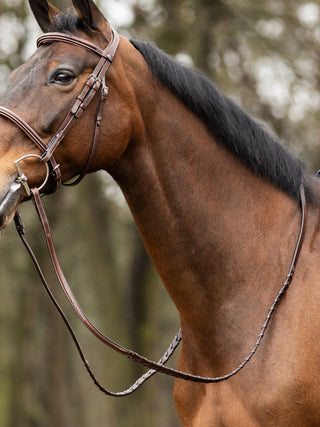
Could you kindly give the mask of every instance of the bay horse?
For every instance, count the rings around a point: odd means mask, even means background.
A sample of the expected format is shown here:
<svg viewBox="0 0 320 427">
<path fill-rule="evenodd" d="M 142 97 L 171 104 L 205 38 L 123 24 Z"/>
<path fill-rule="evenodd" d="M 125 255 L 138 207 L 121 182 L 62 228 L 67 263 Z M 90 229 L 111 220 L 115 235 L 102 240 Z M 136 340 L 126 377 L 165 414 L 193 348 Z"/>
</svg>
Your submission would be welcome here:
<svg viewBox="0 0 320 427">
<path fill-rule="evenodd" d="M 10 223 L 20 203 L 29 198 L 28 187 L 41 187 L 43 193 L 49 193 L 73 177 L 102 169 L 110 173 L 122 190 L 152 260 L 180 315 L 182 338 L 179 369 L 196 375 L 208 377 L 220 376 L 231 371 L 245 358 L 255 342 L 268 310 L 287 274 L 298 236 L 301 219 L 300 194 L 301 182 L 305 188 L 307 207 L 307 221 L 302 248 L 291 286 L 282 299 L 256 355 L 244 369 L 227 381 L 214 384 L 198 383 L 176 379 L 174 394 L 177 411 L 183 426 L 320 426 L 320 335 L 319 318 L 320 292 L 318 267 L 320 251 L 319 182 L 309 175 L 306 167 L 263 125 L 252 118 L 225 96 L 202 74 L 179 64 L 152 44 L 120 38 L 111 58 L 105 49 L 114 42 L 116 34 L 92 0 L 72 0 L 76 15 L 65 15 L 45 0 L 29 0 L 34 14 L 47 38 L 40 38 L 37 50 L 26 63 L 13 72 L 9 92 L 1 99 L 0 122 L 0 225 L 3 229 Z M 87 95 L 79 96 L 88 84 L 100 88 L 83 109 Z M 93 71 L 101 59 L 103 68 L 108 62 L 108 72 L 100 80 Z M 75 118 L 68 132 L 60 132 L 71 109 Z M 17 181 L 17 160 L 23 172 Z M 71 45 L 70 37 L 80 42 Z M 59 36 L 68 34 L 68 42 Z"/>
</svg>

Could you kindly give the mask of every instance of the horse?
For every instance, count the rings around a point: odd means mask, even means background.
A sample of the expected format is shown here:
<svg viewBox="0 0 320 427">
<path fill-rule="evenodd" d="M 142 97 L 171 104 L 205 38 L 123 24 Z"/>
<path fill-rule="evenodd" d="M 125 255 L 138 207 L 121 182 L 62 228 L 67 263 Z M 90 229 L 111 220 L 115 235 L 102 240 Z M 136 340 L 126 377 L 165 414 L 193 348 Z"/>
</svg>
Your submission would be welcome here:
<svg viewBox="0 0 320 427">
<path fill-rule="evenodd" d="M 29 0 L 32 11 L 44 33 L 34 54 L 12 74 L 10 87 L 0 104 L 0 227 L 5 228 L 11 222 L 20 203 L 30 198 L 29 188 L 38 188 L 47 195 L 72 178 L 100 170 L 108 172 L 121 188 L 151 259 L 180 316 L 182 344 L 178 365 L 179 370 L 198 376 L 213 377 L 232 371 L 247 355 L 254 343 L 268 311 L 287 275 L 299 233 L 301 221 L 302 185 L 306 196 L 304 235 L 297 262 L 290 272 L 291 284 L 279 303 L 259 350 L 244 369 L 227 380 L 212 384 L 176 378 L 174 390 L 175 403 L 182 426 L 320 426 L 319 313 L 320 294 L 318 267 L 320 249 L 319 180 L 310 176 L 306 166 L 286 148 L 272 132 L 245 112 L 226 96 L 206 77 L 196 70 L 181 65 L 151 43 L 119 37 L 114 47 L 115 32 L 92 0 L 72 0 L 76 14 L 64 14 L 45 0 Z M 101 78 L 95 72 L 98 60 L 101 68 L 106 67 Z M 96 89 L 86 103 L 88 86 Z M 66 120 L 73 123 L 65 133 Z"/>
</svg>

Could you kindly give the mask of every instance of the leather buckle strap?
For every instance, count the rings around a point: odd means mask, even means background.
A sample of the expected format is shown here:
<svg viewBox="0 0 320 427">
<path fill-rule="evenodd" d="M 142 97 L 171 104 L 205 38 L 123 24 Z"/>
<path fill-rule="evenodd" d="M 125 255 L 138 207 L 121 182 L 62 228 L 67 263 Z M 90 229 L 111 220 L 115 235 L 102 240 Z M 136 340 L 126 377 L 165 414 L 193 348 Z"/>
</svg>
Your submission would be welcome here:
<svg viewBox="0 0 320 427">
<path fill-rule="evenodd" d="M 77 98 L 70 112 L 76 117 L 74 118 L 79 118 L 83 112 L 87 107 L 97 92 L 100 87 L 101 87 L 102 83 L 101 79 L 92 73 L 88 78 L 86 83 L 82 91 Z"/>
<path fill-rule="evenodd" d="M 74 124 L 76 119 L 80 117 L 83 112 L 88 106 L 101 86 L 103 86 L 102 91 L 105 92 L 104 85 L 101 84 L 105 77 L 105 75 L 111 65 L 119 43 L 119 36 L 117 32 L 113 30 L 113 38 L 110 44 L 103 50 L 100 48 L 87 41 L 74 36 L 57 33 L 48 33 L 40 37 L 37 42 L 38 47 L 47 42 L 64 42 L 84 48 L 100 56 L 100 59 L 92 72 L 89 76 L 86 83 L 65 119 L 49 142 L 46 151 L 43 156 L 43 161 L 47 161 L 52 157 L 53 153 L 61 141 Z M 89 159 L 90 160 L 92 153 L 92 149 Z"/>
</svg>

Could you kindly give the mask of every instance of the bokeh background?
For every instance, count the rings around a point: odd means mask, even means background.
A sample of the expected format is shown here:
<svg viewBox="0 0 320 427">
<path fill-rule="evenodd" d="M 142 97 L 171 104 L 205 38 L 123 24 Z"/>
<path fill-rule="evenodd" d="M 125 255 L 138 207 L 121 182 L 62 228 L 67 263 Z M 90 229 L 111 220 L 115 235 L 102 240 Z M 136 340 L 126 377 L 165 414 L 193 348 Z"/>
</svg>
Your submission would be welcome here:
<svg viewBox="0 0 320 427">
<path fill-rule="evenodd" d="M 152 40 L 161 48 L 185 64 L 198 67 L 210 76 L 220 88 L 251 114 L 267 123 L 298 155 L 304 158 L 313 172 L 320 168 L 320 72 L 320 1 L 273 0 L 100 0 L 96 3 L 122 35 Z M 131 397 L 116 399 L 102 395 L 94 386 L 86 373 L 61 320 L 53 309 L 14 230 L 12 226 L 0 235 L 0 427 L 82 427 L 103 426 L 126 427 L 169 427 L 180 426 L 172 399 L 173 379 L 156 376 Z M 114 339 L 151 358 L 158 359 L 179 327 L 178 315 L 148 258 L 122 196 L 111 178 L 105 173 L 100 172 L 87 177 L 78 187 L 63 189 L 45 200 L 45 204 L 51 223 L 57 250 L 64 270 L 80 302 L 96 325 Z M 114 390 L 125 389 L 143 371 L 140 367 L 105 348 L 85 331 L 61 295 L 51 269 L 39 225 L 31 203 L 20 208 L 28 230 L 28 236 L 50 281 L 81 340 L 91 366 L 106 387 Z M 40 32 L 25 0 L 0 0 L 0 96 L 8 89 L 10 72 L 25 61 L 35 49 L 35 41 Z M 71 7 L 71 1 L 57 0 L 53 4 L 64 11 Z"/>
</svg>

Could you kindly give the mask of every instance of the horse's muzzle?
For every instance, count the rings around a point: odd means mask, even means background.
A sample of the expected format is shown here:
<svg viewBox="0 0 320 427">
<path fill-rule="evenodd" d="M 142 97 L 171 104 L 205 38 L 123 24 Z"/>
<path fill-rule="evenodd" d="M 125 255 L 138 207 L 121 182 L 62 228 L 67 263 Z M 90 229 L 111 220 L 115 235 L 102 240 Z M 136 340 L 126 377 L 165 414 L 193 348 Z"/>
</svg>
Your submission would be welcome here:
<svg viewBox="0 0 320 427">
<path fill-rule="evenodd" d="M 17 206 L 19 202 L 19 198 L 22 185 L 21 182 L 13 181 L 9 187 L 6 192 L 4 190 L 4 195 L 0 203 L 0 230 L 1 230 L 8 226 L 12 220 L 14 216 Z"/>
</svg>

